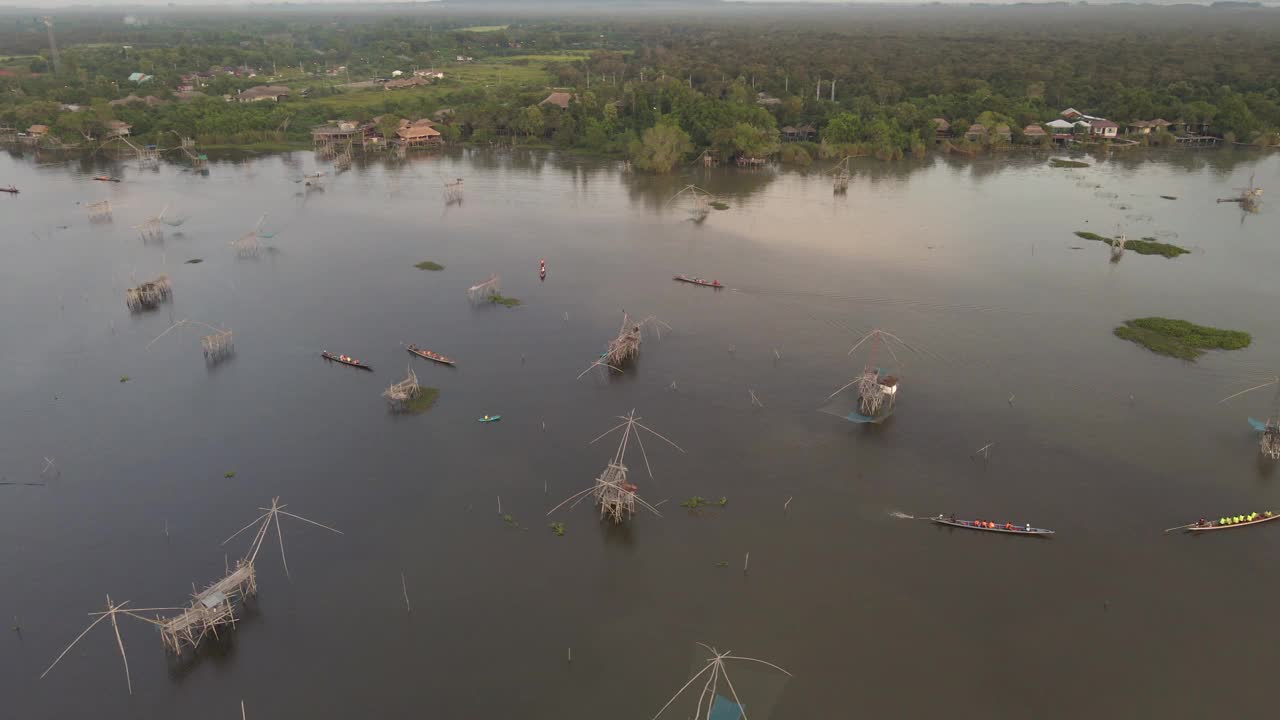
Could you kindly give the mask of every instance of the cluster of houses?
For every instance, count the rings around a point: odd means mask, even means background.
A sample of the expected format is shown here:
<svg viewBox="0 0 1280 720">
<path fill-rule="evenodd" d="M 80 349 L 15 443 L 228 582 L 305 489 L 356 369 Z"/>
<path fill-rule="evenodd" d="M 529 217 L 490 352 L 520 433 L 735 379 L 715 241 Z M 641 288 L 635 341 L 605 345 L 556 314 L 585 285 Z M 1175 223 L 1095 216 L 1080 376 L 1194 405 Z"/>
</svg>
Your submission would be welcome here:
<svg viewBox="0 0 1280 720">
<path fill-rule="evenodd" d="M 403 147 L 417 147 L 437 145 L 441 142 L 441 133 L 436 129 L 437 121 L 424 118 L 413 120 L 401 119 L 393 137 L 385 136 L 380 126 L 386 116 L 379 116 L 366 123 L 348 120 L 340 120 L 312 129 L 312 140 L 318 145 L 349 144 L 359 144 L 363 148 L 379 149 L 394 144 Z"/>
<path fill-rule="evenodd" d="M 1120 136 L 1121 125 L 1105 118 L 1088 115 L 1069 107 L 1060 113 L 1060 117 L 1043 124 L 1030 124 L 1022 129 L 1022 135 L 1030 141 L 1043 141 L 1047 139 L 1060 144 L 1079 141 L 1083 138 L 1102 139 L 1114 139 Z M 1011 141 L 1013 132 L 1008 124 L 1000 124 L 991 129 L 975 122 L 964 131 L 963 138 L 973 142 L 980 142 L 994 136 L 1006 142 Z M 1158 118 L 1151 120 L 1136 120 L 1125 124 L 1126 135 L 1146 135 L 1156 131 L 1176 132 L 1181 124 Z M 951 137 L 953 133 L 950 123 L 945 118 L 933 118 L 932 122 L 939 140 Z"/>
</svg>

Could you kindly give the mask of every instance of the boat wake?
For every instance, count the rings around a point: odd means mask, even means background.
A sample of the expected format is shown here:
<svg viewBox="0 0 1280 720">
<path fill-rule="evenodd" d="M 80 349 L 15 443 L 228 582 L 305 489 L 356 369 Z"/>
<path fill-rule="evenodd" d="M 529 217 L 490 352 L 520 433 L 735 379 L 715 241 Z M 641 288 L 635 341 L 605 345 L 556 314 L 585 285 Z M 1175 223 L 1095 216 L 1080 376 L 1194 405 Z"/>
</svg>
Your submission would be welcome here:
<svg viewBox="0 0 1280 720">
<path fill-rule="evenodd" d="M 899 519 L 906 519 L 911 520 L 918 519 L 913 516 L 896 510 L 888 513 L 891 517 Z"/>
</svg>

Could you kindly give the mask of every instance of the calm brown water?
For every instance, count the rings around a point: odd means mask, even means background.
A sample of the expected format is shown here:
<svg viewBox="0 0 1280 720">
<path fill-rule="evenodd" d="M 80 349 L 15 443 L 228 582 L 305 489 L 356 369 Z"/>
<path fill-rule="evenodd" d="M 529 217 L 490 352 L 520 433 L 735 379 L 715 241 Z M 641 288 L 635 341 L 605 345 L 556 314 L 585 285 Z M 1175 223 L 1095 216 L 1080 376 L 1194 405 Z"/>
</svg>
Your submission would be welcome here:
<svg viewBox="0 0 1280 720">
<path fill-rule="evenodd" d="M 1 199 L 0 472 L 8 482 L 37 482 L 47 455 L 61 471 L 42 486 L 0 485 L 0 616 L 22 630 L 0 636 L 0 684 L 7 718 L 235 718 L 242 698 L 251 717 L 650 718 L 688 678 L 695 640 L 770 660 L 792 671 L 773 718 L 980 716 L 1186 717 L 1227 706 L 1240 713 L 1268 708 L 1278 652 L 1265 638 L 1280 585 L 1280 530 L 1267 527 L 1194 539 L 1160 532 L 1200 517 L 1280 507 L 1280 477 L 1259 458 L 1246 416 L 1266 417 L 1272 399 L 1266 390 L 1222 405 L 1218 399 L 1273 376 L 1280 365 L 1279 217 L 1271 200 L 1254 216 L 1215 202 L 1256 174 L 1259 186 L 1280 187 L 1280 157 L 1218 149 L 1093 158 L 1090 169 L 1054 170 L 1040 157 L 860 164 L 843 198 L 819 172 L 717 170 L 664 179 L 623 175 L 614 163 L 536 153 L 471 152 L 353 168 L 310 194 L 292 180 L 318 167 L 310 153 L 214 163 L 205 177 L 172 165 L 152 170 L 0 156 L 0 183 L 23 191 Z M 36 678 L 110 596 L 143 607 L 179 605 L 248 546 L 246 537 L 219 544 L 277 494 L 296 512 L 344 530 L 341 538 L 298 522 L 284 526 L 291 581 L 270 544 L 258 560 L 260 595 L 230 640 L 174 661 L 144 623 L 122 624 L 136 694 L 129 696 L 110 630 L 100 625 L 44 681 Z M 543 513 L 598 475 L 614 445 L 586 445 L 631 407 L 689 453 L 647 443 L 656 479 L 630 458 L 644 495 L 664 512 L 607 528 L 586 505 L 559 516 L 568 533 L 554 537 Z M 870 327 L 888 328 L 919 349 L 902 355 L 900 409 L 883 428 L 863 429 L 814 410 L 862 364 L 845 352 Z M 1111 337 L 1122 319 L 1159 314 L 1253 332 L 1253 346 L 1187 365 Z M 423 417 L 392 417 L 378 394 L 409 361 L 399 342 L 417 342 L 458 359 L 457 370 L 414 363 L 421 380 L 442 389 L 439 404 Z M 576 377 L 616 330 L 622 309 L 672 325 L 622 378 Z M 950 532 L 891 513 L 980 515 L 1057 529 L 1053 541 Z M 1178 260 L 1128 255 L 1113 265 L 1104 246 L 1075 239 L 1072 230 L 1117 231 L 1193 248 Z M 182 318 L 232 327 L 238 354 L 209 370 L 194 329 L 155 336 Z M 157 312 L 130 315 L 123 288 L 162 271 L 172 276 L 176 299 Z M 722 195 L 731 207 L 696 226 L 667 198 L 690 182 Z M 522 308 L 470 307 L 464 289 L 495 271 Z M 165 207 L 188 220 L 162 243 L 143 244 L 132 227 Z M 229 245 L 267 212 L 270 253 L 240 261 Z M 372 375 L 324 363 L 319 350 L 351 353 L 374 366 Z M 732 289 L 718 292 L 672 283 L 677 271 L 715 277 Z M 677 505 L 690 495 L 729 499 L 724 508 L 695 515 Z M 441 183 L 464 176 L 465 203 L 445 209 Z M 83 205 L 110 198 L 115 221 L 91 225 Z M 91 182 L 103 170 L 124 176 L 118 185 Z M 447 266 L 437 274 L 412 268 L 427 258 Z M 987 463 L 969 455 L 995 442 Z M 414 605 L 406 615 L 400 573 Z"/>
</svg>

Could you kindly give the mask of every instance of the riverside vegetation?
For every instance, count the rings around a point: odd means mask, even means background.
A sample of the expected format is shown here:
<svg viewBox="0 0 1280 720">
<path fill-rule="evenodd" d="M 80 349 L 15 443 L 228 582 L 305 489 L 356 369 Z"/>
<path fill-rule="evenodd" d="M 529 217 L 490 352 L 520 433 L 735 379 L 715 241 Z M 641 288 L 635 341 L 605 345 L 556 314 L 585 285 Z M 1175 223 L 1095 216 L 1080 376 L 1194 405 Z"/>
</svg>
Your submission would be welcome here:
<svg viewBox="0 0 1280 720">
<path fill-rule="evenodd" d="M 0 121 L 20 130 L 41 123 L 62 143 L 93 146 L 112 119 L 127 122 L 141 141 L 174 146 L 176 135 L 194 138 L 200 146 L 283 149 L 308 146 L 310 128 L 335 118 L 422 118 L 447 109 L 441 129 L 445 141 L 539 145 L 630 157 L 638 169 L 667 172 L 704 149 L 720 160 L 774 156 L 803 166 L 818 159 L 868 154 L 888 160 L 925 152 L 935 139 L 934 117 L 948 119 L 952 145 L 989 147 L 1045 141 L 1022 136 L 1023 126 L 1047 121 L 1069 106 L 1121 121 L 1163 117 L 1234 140 L 1274 146 L 1280 139 L 1280 54 L 1271 46 L 1280 29 L 1280 10 L 1250 7 L 1174 9 L 1151 6 L 931 7 L 910 11 L 875 8 L 701 8 L 676 23 L 600 9 L 553 18 L 528 12 L 508 17 L 449 8 L 429 13 L 410 5 L 320 13 L 253 10 L 235 14 L 173 9 L 148 9 L 148 24 L 124 25 L 118 13 L 87 9 L 64 10 L 55 17 L 62 62 L 53 68 L 43 24 L 28 13 L 0 14 L 0 92 Z M 416 68 L 440 69 L 446 76 L 425 86 L 389 91 L 373 80 Z M 291 89 L 282 102 L 228 103 L 222 96 L 267 83 Z M 1008 124 L 1012 136 L 990 131 L 980 143 L 962 138 L 973 122 L 990 129 Z M 779 129 L 801 127 L 801 138 L 781 152 Z M 553 88 L 569 94 L 567 109 L 543 101 Z M 183 78 L 198 78 L 196 94 L 176 95 Z M 1168 142 L 1168 132 L 1139 137 L 1145 142 Z M 139 85 L 127 79 L 135 72 L 153 76 Z M 1214 63 L 1184 62 L 1192 57 L 1214 57 Z M 111 104 L 133 95 L 142 101 Z"/>
</svg>

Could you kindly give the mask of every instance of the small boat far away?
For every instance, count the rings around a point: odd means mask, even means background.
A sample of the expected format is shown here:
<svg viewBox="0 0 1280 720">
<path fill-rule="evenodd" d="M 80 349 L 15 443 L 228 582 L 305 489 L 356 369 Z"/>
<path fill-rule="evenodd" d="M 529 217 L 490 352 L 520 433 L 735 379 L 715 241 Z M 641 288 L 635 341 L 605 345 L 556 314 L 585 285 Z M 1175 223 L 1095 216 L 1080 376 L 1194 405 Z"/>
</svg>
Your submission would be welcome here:
<svg viewBox="0 0 1280 720">
<path fill-rule="evenodd" d="M 716 280 L 707 280 L 695 276 L 675 275 L 672 280 L 718 289 L 725 287 Z"/>
<path fill-rule="evenodd" d="M 482 423 L 489 423 L 493 422 L 500 421 L 502 417 L 501 415 L 486 415 L 476 420 Z"/>
<path fill-rule="evenodd" d="M 1261 513 L 1255 512 L 1247 514 L 1220 518 L 1217 522 L 1203 519 L 1186 527 L 1187 532 L 1201 532 L 1237 528 L 1265 523 L 1280 518 L 1280 514 L 1270 511 L 1265 511 Z"/>
<path fill-rule="evenodd" d="M 539 272 L 540 280 L 545 281 L 546 275 L 546 266 L 545 259 L 540 259 L 540 267 Z"/>
<path fill-rule="evenodd" d="M 7 187 L 0 187 L 0 192 L 10 193 L 11 194 L 17 194 L 20 192 L 15 186 L 11 185 Z"/>
<path fill-rule="evenodd" d="M 119 178 L 103 175 L 95 176 L 92 179 L 96 181 L 111 182 L 120 182 Z"/>
<path fill-rule="evenodd" d="M 326 351 L 322 351 L 322 356 L 326 359 L 356 368 L 372 371 L 371 367 L 361 362 L 354 358 L 341 354 L 333 354 Z"/>
<path fill-rule="evenodd" d="M 416 356 L 439 363 L 451 366 L 456 366 L 455 361 L 447 357 L 429 350 L 417 347 L 416 345 L 411 344 L 406 346 L 407 351 Z"/>
<path fill-rule="evenodd" d="M 1033 527 L 1028 524 L 1022 525 L 1017 525 L 1010 523 L 999 523 L 981 520 L 965 520 L 957 519 L 954 514 L 948 517 L 940 515 L 928 519 L 936 524 L 980 531 L 1046 537 L 1054 535 L 1054 531 L 1046 529 Z"/>
</svg>

